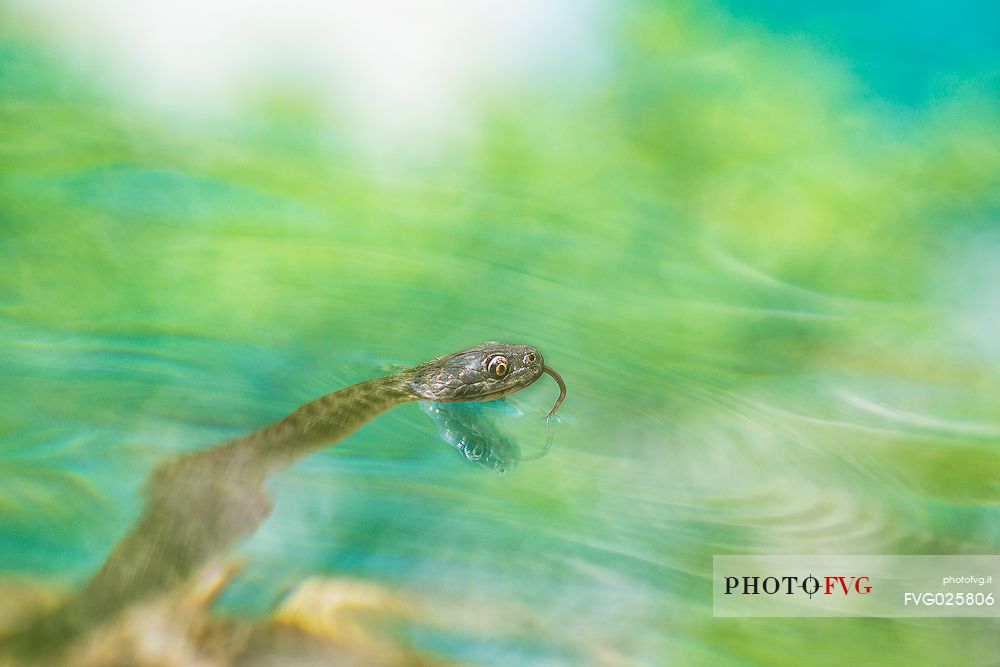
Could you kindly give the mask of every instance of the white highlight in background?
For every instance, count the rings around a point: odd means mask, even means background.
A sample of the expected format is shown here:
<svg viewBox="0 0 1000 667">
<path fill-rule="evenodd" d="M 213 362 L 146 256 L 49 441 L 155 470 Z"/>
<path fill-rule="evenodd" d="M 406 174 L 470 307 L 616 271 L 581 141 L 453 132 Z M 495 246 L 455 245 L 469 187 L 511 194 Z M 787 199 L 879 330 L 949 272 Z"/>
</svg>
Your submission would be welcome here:
<svg viewBox="0 0 1000 667">
<path fill-rule="evenodd" d="M 468 2 L 384 0 L 368 2 L 336 2 L 313 0 L 179 1 L 167 3 L 150 0 L 24 0 L 17 6 L 24 14 L 41 20 L 70 59 L 132 98 L 179 116 L 208 117 L 238 113 L 248 97 L 270 87 L 301 93 L 325 105 L 332 118 L 345 118 L 371 141 L 390 142 L 419 134 L 430 141 L 474 126 L 484 99 L 500 99 L 518 86 L 565 82 L 600 68 L 602 60 L 602 12 L 597 0 L 562 0 L 540 3 L 523 0 L 472 0 Z"/>
</svg>

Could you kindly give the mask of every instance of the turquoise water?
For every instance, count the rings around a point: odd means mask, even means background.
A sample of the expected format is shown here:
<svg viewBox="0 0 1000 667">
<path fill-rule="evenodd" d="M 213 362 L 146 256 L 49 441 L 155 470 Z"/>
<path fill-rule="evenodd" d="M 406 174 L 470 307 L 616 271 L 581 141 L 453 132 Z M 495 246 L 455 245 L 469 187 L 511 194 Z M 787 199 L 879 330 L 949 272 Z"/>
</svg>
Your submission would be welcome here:
<svg viewBox="0 0 1000 667">
<path fill-rule="evenodd" d="M 890 0 L 867 2 L 852 0 L 827 6 L 772 0 L 728 0 L 722 3 L 738 20 L 749 21 L 785 35 L 798 35 L 844 65 L 872 94 L 906 106 L 920 108 L 931 99 L 948 96 L 954 86 L 970 79 L 994 75 L 1000 55 L 1000 43 L 997 39 L 998 9 L 994 4 L 970 0 L 946 3 L 916 2 L 903 6 Z"/>
<path fill-rule="evenodd" d="M 998 650 L 994 620 L 712 619 L 711 556 L 748 553 L 997 553 L 1000 548 L 1000 351 L 996 336 L 1000 298 L 1000 158 L 995 87 L 998 58 L 988 16 L 971 3 L 909 13 L 920 25 L 868 23 L 851 12 L 803 17 L 773 3 L 738 3 L 721 10 L 630 5 L 608 10 L 604 67 L 586 86 L 526 87 L 510 100 L 484 99 L 481 124 L 469 144 L 386 166 L 357 148 L 350 124 L 326 125 L 314 98 L 282 91 L 258 99 L 224 127 L 173 122 L 121 100 L 64 59 L 50 35 L 33 23 L 4 22 L 0 230 L 0 572 L 79 590 L 142 512 L 145 477 L 158 465 L 276 420 L 314 396 L 489 339 L 535 344 L 569 385 L 547 454 L 545 416 L 558 390 L 548 377 L 512 398 L 513 406 L 480 415 L 525 458 L 506 475 L 469 463 L 418 404 L 402 405 L 269 479 L 272 515 L 227 554 L 243 564 L 215 611 L 266 619 L 307 579 L 321 577 L 359 579 L 419 601 L 424 611 L 393 626 L 396 640 L 466 664 L 737 665 L 884 664 L 886 647 L 908 665 L 991 664 Z M 918 67 L 891 53 L 936 53 Z"/>
</svg>

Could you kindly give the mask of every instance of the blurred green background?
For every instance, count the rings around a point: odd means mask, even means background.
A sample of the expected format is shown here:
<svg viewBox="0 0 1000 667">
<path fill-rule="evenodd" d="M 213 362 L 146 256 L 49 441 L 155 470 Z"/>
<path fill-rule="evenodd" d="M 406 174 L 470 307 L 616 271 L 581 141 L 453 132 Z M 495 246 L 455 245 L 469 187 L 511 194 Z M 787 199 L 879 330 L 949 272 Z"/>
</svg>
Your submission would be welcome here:
<svg viewBox="0 0 1000 667">
<path fill-rule="evenodd" d="M 227 609 L 264 615 L 297 581 L 314 574 L 359 576 L 412 592 L 445 609 L 460 602 L 495 611 L 480 627 L 412 634 L 410 641 L 470 664 L 882 664 L 887 646 L 901 665 L 994 664 L 999 647 L 995 621 L 712 619 L 711 555 L 747 553 L 997 553 L 1000 548 L 1000 78 L 1000 14 L 982 3 L 843 3 L 827 12 L 777 0 L 736 0 L 725 3 L 518 4 L 403 12 L 397 2 L 317 18 L 307 2 L 268 12 L 177 5 L 170 25 L 146 3 L 6 3 L 0 19 L 0 570 L 76 586 L 86 580 L 141 510 L 143 477 L 156 463 L 263 425 L 320 393 L 489 339 L 536 344 L 570 387 L 551 453 L 503 478 L 465 464 L 416 405 L 400 407 L 272 480 L 276 514 L 239 549 L 248 565 L 221 602 Z M 515 399 L 524 414 L 502 421 L 528 453 L 540 446 L 555 387 L 546 380 Z"/>
</svg>

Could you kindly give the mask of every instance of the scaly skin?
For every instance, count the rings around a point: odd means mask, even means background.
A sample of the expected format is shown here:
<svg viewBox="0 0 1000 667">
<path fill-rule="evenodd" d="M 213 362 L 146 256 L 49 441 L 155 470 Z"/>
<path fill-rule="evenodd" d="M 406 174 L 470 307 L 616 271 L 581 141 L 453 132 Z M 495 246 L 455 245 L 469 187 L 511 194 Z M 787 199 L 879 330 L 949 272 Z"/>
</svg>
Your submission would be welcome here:
<svg viewBox="0 0 1000 667">
<path fill-rule="evenodd" d="M 87 585 L 61 609 L 37 621 L 23 631 L 0 642 L 0 651 L 38 659 L 61 647 L 134 602 L 187 581 L 208 560 L 225 552 L 233 543 L 252 534 L 271 512 L 271 502 L 261 487 L 268 476 L 315 450 L 339 441 L 377 415 L 401 403 L 420 400 L 448 402 L 496 400 L 527 387 L 547 371 L 540 352 L 531 346 L 489 342 L 387 376 L 360 382 L 301 405 L 284 418 L 247 435 L 163 463 L 149 476 L 147 509 Z M 559 379 L 562 392 L 556 406 L 566 393 Z"/>
</svg>

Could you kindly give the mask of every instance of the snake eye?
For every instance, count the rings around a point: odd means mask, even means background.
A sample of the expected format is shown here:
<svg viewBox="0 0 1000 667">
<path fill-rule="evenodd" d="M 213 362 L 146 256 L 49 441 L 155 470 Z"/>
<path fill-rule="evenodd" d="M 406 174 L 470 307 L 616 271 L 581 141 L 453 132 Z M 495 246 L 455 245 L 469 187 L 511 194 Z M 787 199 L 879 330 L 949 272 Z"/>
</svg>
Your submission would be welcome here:
<svg viewBox="0 0 1000 667">
<path fill-rule="evenodd" d="M 494 356 L 488 363 L 488 371 L 493 375 L 499 378 L 505 376 L 508 370 L 508 362 L 505 356 Z"/>
</svg>

